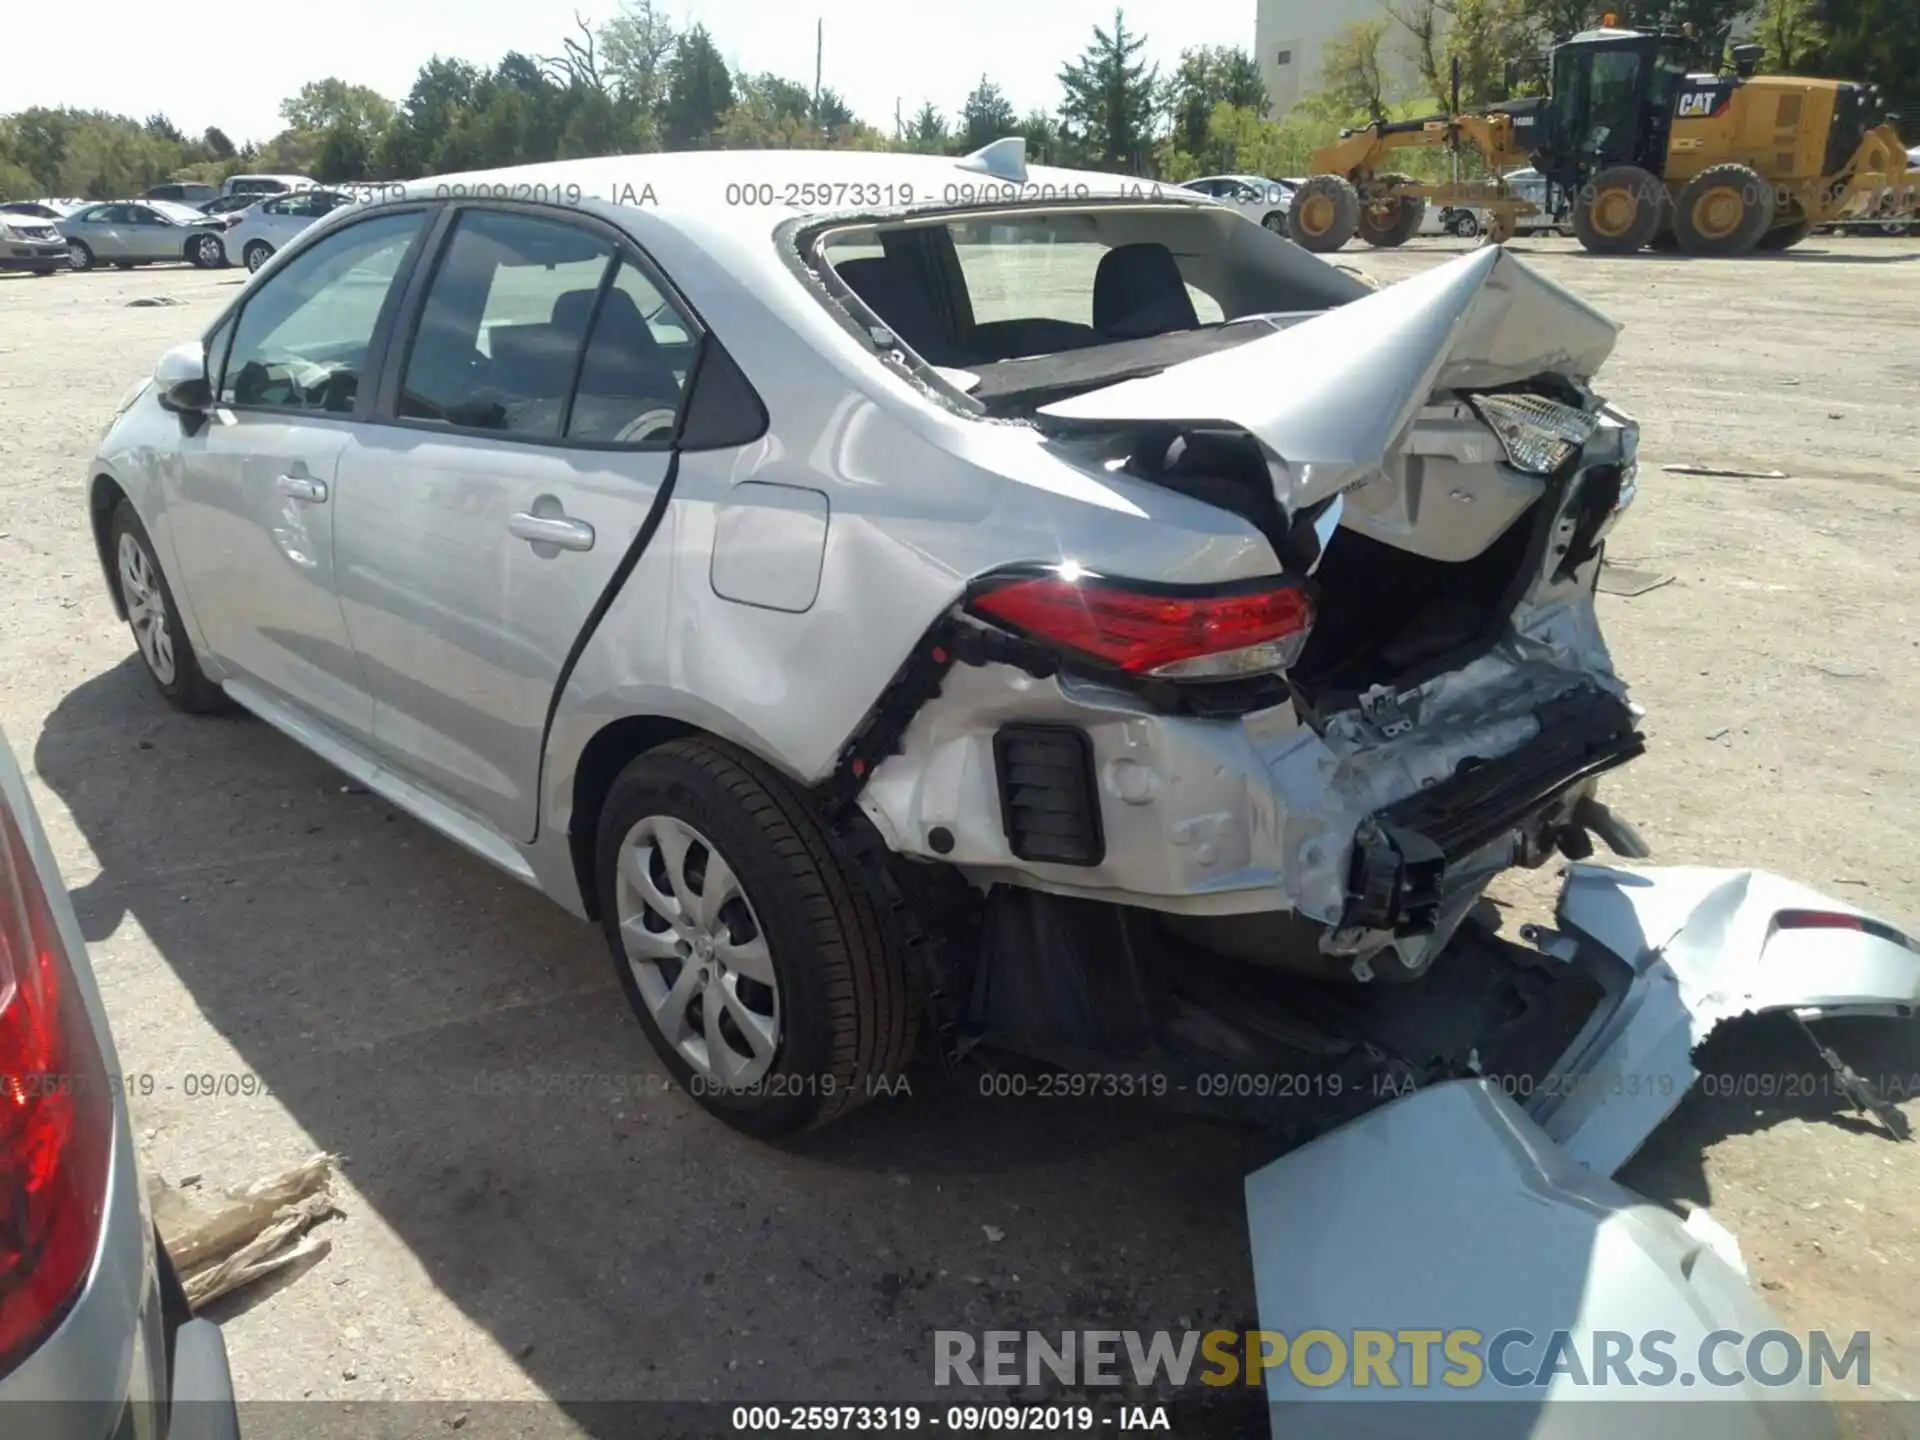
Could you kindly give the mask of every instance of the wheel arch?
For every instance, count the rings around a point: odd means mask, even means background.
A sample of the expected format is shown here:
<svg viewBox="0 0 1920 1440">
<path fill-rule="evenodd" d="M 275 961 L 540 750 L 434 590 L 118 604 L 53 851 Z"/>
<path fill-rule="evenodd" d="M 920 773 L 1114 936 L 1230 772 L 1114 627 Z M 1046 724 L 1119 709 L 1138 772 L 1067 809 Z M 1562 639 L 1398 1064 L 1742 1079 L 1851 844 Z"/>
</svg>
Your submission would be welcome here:
<svg viewBox="0 0 1920 1440">
<path fill-rule="evenodd" d="M 636 757 L 673 740 L 709 734 L 693 724 L 663 715 L 630 715 L 607 723 L 590 738 L 578 756 L 567 795 L 567 845 L 587 918 L 599 920 L 600 908 L 595 873 L 595 843 L 600 814 L 612 786 L 623 769 Z"/>
<path fill-rule="evenodd" d="M 126 492 L 110 474 L 100 473 L 94 476 L 89 487 L 89 516 L 97 554 L 100 561 L 109 596 L 117 617 L 123 621 L 127 619 L 125 604 L 115 577 L 114 562 L 110 549 L 109 537 L 112 515 L 120 502 L 128 498 Z"/>
</svg>

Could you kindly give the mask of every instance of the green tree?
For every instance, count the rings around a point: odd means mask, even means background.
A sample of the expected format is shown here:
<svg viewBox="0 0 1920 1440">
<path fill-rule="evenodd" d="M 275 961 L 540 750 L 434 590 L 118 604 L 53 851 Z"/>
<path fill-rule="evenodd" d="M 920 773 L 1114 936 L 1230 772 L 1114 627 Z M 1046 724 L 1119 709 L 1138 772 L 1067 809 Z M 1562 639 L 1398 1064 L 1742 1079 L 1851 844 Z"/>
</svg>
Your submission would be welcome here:
<svg viewBox="0 0 1920 1440">
<path fill-rule="evenodd" d="M 1890 108 L 1899 114 L 1901 134 L 1909 146 L 1920 141 L 1920 7 L 1911 0 L 1823 0 L 1819 17 L 1828 36 L 1823 64 L 1826 76 L 1879 84 Z"/>
<path fill-rule="evenodd" d="M 1139 175 L 1146 169 L 1157 102 L 1158 69 L 1137 58 L 1147 39 L 1126 29 L 1123 9 L 1116 9 L 1112 30 L 1094 27 L 1094 38 L 1079 58 L 1058 72 L 1065 95 L 1060 108 L 1062 141 L 1082 162 L 1095 167 Z"/>
<path fill-rule="evenodd" d="M 1195 156 L 1205 171 L 1212 168 L 1218 154 L 1209 154 L 1208 140 L 1214 110 L 1221 104 L 1250 111 L 1262 119 L 1271 105 L 1255 59 L 1243 48 L 1232 46 L 1204 46 L 1185 49 L 1167 88 L 1166 103 L 1172 117 L 1172 137 L 1179 148 Z"/>
<path fill-rule="evenodd" d="M 376 173 L 386 178 L 410 178 L 451 168 L 441 150 L 467 120 L 484 73 L 467 61 L 434 56 L 421 67 L 405 101 L 376 149 Z"/>
<path fill-rule="evenodd" d="M 945 154 L 949 138 L 946 120 L 940 111 L 929 100 L 924 102 L 908 123 L 905 138 L 906 148 L 916 153 L 927 154 Z"/>
<path fill-rule="evenodd" d="M 959 142 L 962 153 L 971 153 L 998 139 L 1015 134 L 1019 123 L 1015 112 L 998 86 L 983 73 L 979 83 L 968 95 L 962 106 L 959 121 L 960 135 Z"/>
<path fill-rule="evenodd" d="M 664 95 L 666 65 L 673 52 L 676 34 L 662 7 L 651 0 L 625 0 L 615 17 L 604 25 L 600 32 L 605 71 L 616 94 L 639 111 L 649 113 L 657 109 Z"/>
<path fill-rule="evenodd" d="M 1808 73 L 1821 67 L 1825 60 L 1827 39 L 1817 0 L 1764 0 L 1755 38 L 1766 47 L 1765 69 L 1777 73 Z"/>
<path fill-rule="evenodd" d="M 804 87 L 780 76 L 764 73 L 734 77 L 734 102 L 715 131 L 715 142 L 724 149 L 769 149 L 814 148 L 819 142 L 818 128 L 811 122 L 812 97 Z"/>
<path fill-rule="evenodd" d="M 1388 22 L 1378 17 L 1347 23 L 1325 46 L 1316 108 L 1331 118 L 1352 117 L 1371 122 L 1384 121 L 1390 116 L 1394 87 L 1387 50 Z"/>
<path fill-rule="evenodd" d="M 665 86 L 660 115 L 660 127 L 665 144 L 672 149 L 705 147 L 734 101 L 732 79 L 727 67 L 705 26 L 697 25 L 677 38 L 665 68 Z"/>
<path fill-rule="evenodd" d="M 1058 126 L 1046 112 L 1036 110 L 1020 121 L 1015 132 L 1024 139 L 1027 162 L 1038 164 L 1064 164 Z"/>
</svg>

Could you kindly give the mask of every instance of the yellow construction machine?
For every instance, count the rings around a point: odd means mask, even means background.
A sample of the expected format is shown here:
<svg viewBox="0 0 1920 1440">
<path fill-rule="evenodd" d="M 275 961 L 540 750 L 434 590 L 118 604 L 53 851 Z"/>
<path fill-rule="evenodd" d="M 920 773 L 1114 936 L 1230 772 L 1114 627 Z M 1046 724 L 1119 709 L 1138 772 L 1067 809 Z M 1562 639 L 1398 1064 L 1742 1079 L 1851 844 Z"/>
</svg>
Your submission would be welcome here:
<svg viewBox="0 0 1920 1440">
<path fill-rule="evenodd" d="M 1756 74 L 1761 47 L 1735 46 L 1728 74 L 1698 69 L 1699 45 L 1692 33 L 1619 29 L 1610 14 L 1602 27 L 1576 35 L 1550 53 L 1550 94 L 1500 103 L 1479 111 L 1366 126 L 1315 152 L 1311 175 L 1291 200 L 1288 231 L 1296 242 L 1319 253 L 1337 250 L 1356 234 L 1372 246 L 1398 246 L 1418 230 L 1428 203 L 1484 211 L 1490 241 L 1509 239 L 1519 217 L 1537 209 L 1498 177 L 1529 161 L 1547 181 L 1550 202 L 1589 251 L 1623 255 L 1651 245 L 1718 257 L 1792 247 L 1815 228 L 1859 217 L 1914 214 L 1916 198 L 1906 147 L 1881 115 L 1878 88 L 1844 81 Z M 1494 180 L 1426 185 L 1384 169 L 1394 151 L 1422 148 L 1476 154 Z"/>
</svg>

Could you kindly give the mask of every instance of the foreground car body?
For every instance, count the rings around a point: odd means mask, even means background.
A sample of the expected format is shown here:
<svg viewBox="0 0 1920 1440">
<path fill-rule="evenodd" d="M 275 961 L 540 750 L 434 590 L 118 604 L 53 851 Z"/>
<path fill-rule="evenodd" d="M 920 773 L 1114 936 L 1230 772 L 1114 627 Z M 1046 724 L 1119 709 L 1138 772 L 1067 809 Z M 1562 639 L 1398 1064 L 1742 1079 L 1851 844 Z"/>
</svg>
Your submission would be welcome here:
<svg viewBox="0 0 1920 1440">
<path fill-rule="evenodd" d="M 113 1042 L 91 973 L 80 928 L 11 750 L 0 735 L 0 1081 L 8 1103 L 0 1121 L 0 1170 L 14 1183 L 1 1213 L 16 1244 L 0 1254 L 0 1431 L 50 1440 L 149 1440 L 231 1440 L 238 1432 L 223 1340 L 211 1321 L 192 1319 L 150 1222 Z"/>
</svg>

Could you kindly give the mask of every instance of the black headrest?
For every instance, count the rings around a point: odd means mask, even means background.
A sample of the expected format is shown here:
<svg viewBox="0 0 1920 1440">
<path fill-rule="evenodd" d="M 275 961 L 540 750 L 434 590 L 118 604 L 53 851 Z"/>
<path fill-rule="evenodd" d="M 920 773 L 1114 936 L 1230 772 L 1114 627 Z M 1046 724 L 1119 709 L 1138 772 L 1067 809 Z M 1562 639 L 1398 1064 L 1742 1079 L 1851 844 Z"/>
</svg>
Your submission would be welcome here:
<svg viewBox="0 0 1920 1440">
<path fill-rule="evenodd" d="M 884 256 L 847 260 L 834 266 L 835 272 L 899 339 L 933 364 L 945 363 L 947 356 L 946 330 L 923 287 L 890 258 Z"/>
<path fill-rule="evenodd" d="M 599 345 L 612 344 L 650 357 L 658 354 L 658 344 L 633 298 L 624 290 L 615 285 L 606 291 L 596 323 L 595 338 Z M 577 336 L 585 329 L 598 292 L 590 289 L 568 291 L 556 298 L 551 312 L 552 325 L 571 336 Z"/>
<path fill-rule="evenodd" d="M 1171 251 L 1160 242 L 1142 242 L 1115 247 L 1102 257 L 1095 272 L 1093 295 L 1093 328 L 1109 339 L 1137 338 L 1198 327 L 1199 319 Z"/>
</svg>

